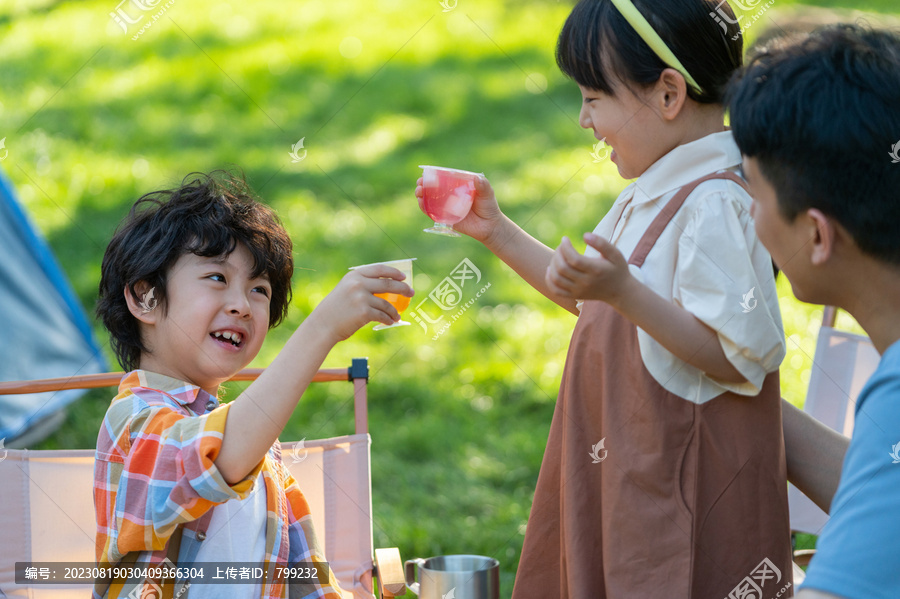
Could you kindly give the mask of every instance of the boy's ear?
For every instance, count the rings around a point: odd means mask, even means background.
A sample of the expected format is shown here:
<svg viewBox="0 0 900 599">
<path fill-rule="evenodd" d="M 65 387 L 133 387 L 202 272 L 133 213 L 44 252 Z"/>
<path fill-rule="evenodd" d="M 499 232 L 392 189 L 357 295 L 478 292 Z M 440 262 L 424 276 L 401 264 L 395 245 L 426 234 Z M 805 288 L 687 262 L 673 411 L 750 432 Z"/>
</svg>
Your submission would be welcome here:
<svg viewBox="0 0 900 599">
<path fill-rule="evenodd" d="M 827 262 L 832 256 L 835 248 L 836 237 L 842 233 L 835 226 L 819 209 L 811 208 L 806 211 L 806 215 L 815 228 L 815 232 L 812 242 L 812 250 L 810 254 L 810 260 L 814 266 L 820 266 Z"/>
<path fill-rule="evenodd" d="M 687 98 L 687 85 L 683 76 L 679 72 L 672 68 L 667 68 L 663 70 L 657 83 L 658 92 L 659 92 L 657 107 L 660 111 L 661 116 L 666 120 L 673 120 L 680 112 Z"/>
<path fill-rule="evenodd" d="M 155 288 L 150 286 L 147 282 L 142 280 L 136 283 L 134 287 L 137 297 L 132 293 L 128 285 L 124 286 L 123 293 L 130 312 L 138 320 L 146 324 L 155 324 L 158 318 L 159 308 L 159 300 L 155 295 Z"/>
</svg>

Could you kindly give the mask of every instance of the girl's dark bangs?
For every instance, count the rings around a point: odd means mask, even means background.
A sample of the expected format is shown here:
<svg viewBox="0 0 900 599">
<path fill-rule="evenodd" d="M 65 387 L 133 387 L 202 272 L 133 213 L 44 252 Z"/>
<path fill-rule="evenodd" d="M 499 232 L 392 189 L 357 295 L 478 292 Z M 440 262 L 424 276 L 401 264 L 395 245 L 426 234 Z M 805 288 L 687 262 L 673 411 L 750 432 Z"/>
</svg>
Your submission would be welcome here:
<svg viewBox="0 0 900 599">
<path fill-rule="evenodd" d="M 615 37 L 609 19 L 608 7 L 601 3 L 592 5 L 582 3 L 577 6 L 567 19 L 560 33 L 557 46 L 556 57 L 557 65 L 564 74 L 583 87 L 600 91 L 612 95 L 613 87 L 607 69 L 608 60 L 604 60 L 604 53 L 614 45 L 612 41 Z"/>
</svg>

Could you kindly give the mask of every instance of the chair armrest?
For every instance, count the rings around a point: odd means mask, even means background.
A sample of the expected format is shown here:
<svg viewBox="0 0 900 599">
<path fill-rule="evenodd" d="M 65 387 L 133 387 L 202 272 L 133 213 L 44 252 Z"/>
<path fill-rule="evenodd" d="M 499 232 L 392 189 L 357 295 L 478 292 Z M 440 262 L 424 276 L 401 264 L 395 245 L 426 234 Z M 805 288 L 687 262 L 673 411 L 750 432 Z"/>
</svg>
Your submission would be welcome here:
<svg viewBox="0 0 900 599">
<path fill-rule="evenodd" d="M 816 550 L 814 549 L 807 549 L 805 550 L 797 550 L 793 552 L 793 561 L 799 566 L 803 567 L 808 566 L 811 560 L 815 556 Z"/>
<path fill-rule="evenodd" d="M 403 564 L 398 548 L 383 548 L 375 550 L 375 571 L 378 581 L 377 585 L 378 596 L 387 599 L 404 596 L 406 592 L 406 582 Z"/>
</svg>

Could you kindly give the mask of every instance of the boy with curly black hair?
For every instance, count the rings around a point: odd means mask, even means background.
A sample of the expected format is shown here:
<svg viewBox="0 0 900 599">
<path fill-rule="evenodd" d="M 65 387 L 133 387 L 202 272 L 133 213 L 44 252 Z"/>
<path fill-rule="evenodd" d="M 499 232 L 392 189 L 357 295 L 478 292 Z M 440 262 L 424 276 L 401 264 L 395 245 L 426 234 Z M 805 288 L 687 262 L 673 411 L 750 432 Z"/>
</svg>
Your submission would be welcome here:
<svg viewBox="0 0 900 599">
<path fill-rule="evenodd" d="M 256 200 L 244 180 L 226 173 L 190 174 L 179 188 L 149 193 L 137 201 L 104 255 L 97 313 L 111 333 L 112 345 L 126 373 L 104 419 L 97 443 L 94 495 L 98 526 L 96 550 L 99 566 L 158 565 L 164 563 L 233 562 L 275 565 L 317 564 L 318 582 L 292 586 L 271 578 L 254 585 L 228 586 L 228 596 L 340 598 L 341 592 L 313 532 L 307 501 L 281 460 L 277 437 L 331 348 L 371 320 L 389 324 L 400 319 L 396 310 L 375 293 L 414 294 L 399 271 L 380 264 L 352 270 L 300 325 L 271 365 L 234 402 L 219 404 L 217 388 L 254 359 L 268 331 L 285 317 L 291 298 L 292 242 L 273 211 Z M 161 581 L 137 577 L 96 583 L 94 598 L 140 596 Z M 190 599 L 214 596 L 217 587 L 190 580 Z M 163 596 L 172 597 L 174 584 L 162 584 Z"/>
</svg>

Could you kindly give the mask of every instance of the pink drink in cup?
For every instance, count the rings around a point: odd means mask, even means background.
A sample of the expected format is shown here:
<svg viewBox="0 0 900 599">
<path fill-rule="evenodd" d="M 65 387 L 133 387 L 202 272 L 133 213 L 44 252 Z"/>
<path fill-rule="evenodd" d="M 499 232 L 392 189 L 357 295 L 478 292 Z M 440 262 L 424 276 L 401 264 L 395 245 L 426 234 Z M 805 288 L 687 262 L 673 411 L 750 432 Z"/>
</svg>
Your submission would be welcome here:
<svg viewBox="0 0 900 599">
<path fill-rule="evenodd" d="M 465 218 L 471 208 L 475 194 L 475 181 L 479 174 L 456 169 L 423 165 L 423 198 L 424 211 L 435 222 L 435 226 L 424 230 L 425 232 L 458 237 L 459 233 L 453 230 L 452 226 Z"/>
</svg>

